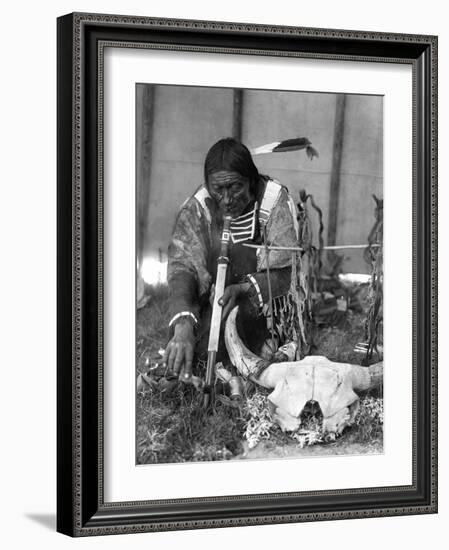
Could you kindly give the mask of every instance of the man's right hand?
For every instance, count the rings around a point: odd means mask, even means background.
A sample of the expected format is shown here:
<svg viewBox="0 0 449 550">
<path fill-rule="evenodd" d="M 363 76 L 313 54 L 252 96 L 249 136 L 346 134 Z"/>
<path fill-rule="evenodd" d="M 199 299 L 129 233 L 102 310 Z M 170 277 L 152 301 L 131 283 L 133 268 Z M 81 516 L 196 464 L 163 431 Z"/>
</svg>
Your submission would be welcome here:
<svg viewBox="0 0 449 550">
<path fill-rule="evenodd" d="M 168 372 L 172 373 L 177 376 L 181 375 L 182 378 L 187 379 L 191 378 L 194 351 L 195 339 L 193 326 L 191 320 L 181 318 L 176 324 L 174 328 L 174 335 L 166 347 L 163 360 L 167 368 Z"/>
</svg>

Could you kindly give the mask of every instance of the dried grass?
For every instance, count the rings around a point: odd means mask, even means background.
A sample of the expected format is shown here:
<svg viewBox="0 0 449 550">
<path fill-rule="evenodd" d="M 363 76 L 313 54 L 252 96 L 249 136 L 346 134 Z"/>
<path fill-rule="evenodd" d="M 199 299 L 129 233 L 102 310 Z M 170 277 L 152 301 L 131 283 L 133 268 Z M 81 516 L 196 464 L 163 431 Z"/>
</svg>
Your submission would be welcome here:
<svg viewBox="0 0 449 550">
<path fill-rule="evenodd" d="M 202 395 L 191 386 L 173 384 L 166 382 L 164 386 L 150 387 L 138 393 L 136 403 L 137 426 L 136 459 L 138 464 L 226 460 L 242 456 L 247 447 L 253 448 L 262 441 L 269 441 L 278 446 L 291 446 L 304 447 L 323 442 L 315 418 L 310 417 L 297 433 L 284 434 L 273 421 L 266 397 L 269 391 L 249 386 L 246 398 L 240 406 L 229 406 L 230 400 L 216 399 L 211 411 L 202 408 Z M 166 287 L 151 288 L 151 301 L 137 314 L 137 374 L 145 372 L 159 360 L 158 350 L 166 344 L 168 320 Z M 358 363 L 361 357 L 353 352 L 354 344 L 362 339 L 364 330 L 364 317 L 360 314 L 353 314 L 346 318 L 342 325 L 321 330 L 314 335 L 315 354 L 325 355 L 332 360 Z M 335 442 L 329 445 L 343 447 L 349 443 L 358 443 L 369 446 L 376 444 L 381 445 L 383 426 L 383 403 L 381 393 L 362 396 L 360 409 L 354 426 Z"/>
</svg>

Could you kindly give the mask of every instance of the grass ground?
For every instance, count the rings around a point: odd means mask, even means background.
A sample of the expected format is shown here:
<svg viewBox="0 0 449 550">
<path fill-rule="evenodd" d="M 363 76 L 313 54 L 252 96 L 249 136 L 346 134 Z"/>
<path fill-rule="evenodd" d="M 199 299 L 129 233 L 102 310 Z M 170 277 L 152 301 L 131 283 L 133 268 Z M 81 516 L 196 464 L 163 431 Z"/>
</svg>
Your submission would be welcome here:
<svg viewBox="0 0 449 550">
<path fill-rule="evenodd" d="M 335 441 L 312 445 L 309 436 L 285 434 L 272 422 L 266 400 L 267 391 L 252 385 L 247 388 L 249 398 L 241 407 L 233 407 L 225 398 L 216 400 L 211 410 L 205 411 L 202 407 L 202 395 L 192 386 L 172 384 L 163 379 L 156 385 L 145 385 L 137 394 L 136 410 L 137 420 L 137 464 L 222 460 L 246 458 L 257 458 L 316 455 L 382 453 L 383 443 L 383 400 L 379 392 L 362 395 L 356 423 Z M 168 317 L 166 288 L 152 289 L 151 301 L 137 313 L 137 374 L 146 372 L 160 360 L 158 351 L 166 345 Z M 336 326 L 315 329 L 313 354 L 324 355 L 332 360 L 360 364 L 361 356 L 353 351 L 356 343 L 364 340 L 364 314 L 349 311 L 346 317 Z"/>
</svg>

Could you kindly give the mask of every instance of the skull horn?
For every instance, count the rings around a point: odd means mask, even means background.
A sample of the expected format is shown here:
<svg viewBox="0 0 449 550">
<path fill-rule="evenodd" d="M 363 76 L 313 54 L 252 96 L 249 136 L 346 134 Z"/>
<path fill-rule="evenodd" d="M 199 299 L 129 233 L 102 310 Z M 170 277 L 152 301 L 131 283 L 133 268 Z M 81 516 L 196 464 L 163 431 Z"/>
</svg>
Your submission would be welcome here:
<svg viewBox="0 0 449 550">
<path fill-rule="evenodd" d="M 383 362 L 380 362 L 367 367 L 356 365 L 351 365 L 352 385 L 353 389 L 358 392 L 370 390 L 381 386 L 383 381 Z"/>
<path fill-rule="evenodd" d="M 238 311 L 238 305 L 229 313 L 225 328 L 225 343 L 231 361 L 240 374 L 257 382 L 265 387 L 272 387 L 265 384 L 258 377 L 258 375 L 268 363 L 249 350 L 242 341 L 237 331 L 236 318 Z"/>
<path fill-rule="evenodd" d="M 287 362 L 270 364 L 249 350 L 242 341 L 237 331 L 236 318 L 238 311 L 237 305 L 228 316 L 225 329 L 225 343 L 231 361 L 242 376 L 251 379 L 266 388 L 272 388 L 288 374 L 292 374 L 297 368 L 306 367 L 317 364 L 324 365 L 332 364 L 333 368 L 343 375 L 349 377 L 351 381 L 350 385 L 354 391 L 358 392 L 372 389 L 381 385 L 383 380 L 383 362 L 377 363 L 368 367 L 344 363 L 333 363 L 322 357 L 316 356 L 310 356 L 301 361 Z"/>
<path fill-rule="evenodd" d="M 266 388 L 274 388 L 279 380 L 283 380 L 291 366 L 295 364 L 290 362 L 278 363 L 269 364 L 270 362 L 259 357 L 248 349 L 242 341 L 237 331 L 236 318 L 238 311 L 238 305 L 229 313 L 225 328 L 225 343 L 231 361 L 241 375 L 252 380 L 258 384 Z"/>
</svg>

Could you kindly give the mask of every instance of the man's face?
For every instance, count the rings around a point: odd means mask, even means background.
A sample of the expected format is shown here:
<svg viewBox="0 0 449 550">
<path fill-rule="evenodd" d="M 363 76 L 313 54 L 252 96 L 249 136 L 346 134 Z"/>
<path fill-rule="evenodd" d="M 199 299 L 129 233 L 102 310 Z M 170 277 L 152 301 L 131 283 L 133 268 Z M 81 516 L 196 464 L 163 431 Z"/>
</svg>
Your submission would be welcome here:
<svg viewBox="0 0 449 550">
<path fill-rule="evenodd" d="M 208 187 L 211 197 L 215 200 L 223 215 L 230 215 L 233 219 L 241 215 L 252 199 L 249 179 L 242 176 L 239 173 L 230 171 L 220 171 L 208 175 Z"/>
</svg>

